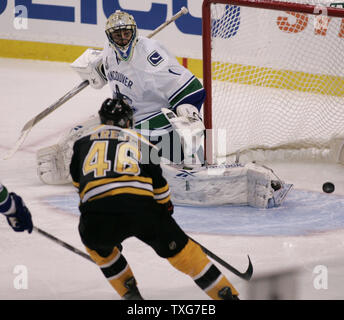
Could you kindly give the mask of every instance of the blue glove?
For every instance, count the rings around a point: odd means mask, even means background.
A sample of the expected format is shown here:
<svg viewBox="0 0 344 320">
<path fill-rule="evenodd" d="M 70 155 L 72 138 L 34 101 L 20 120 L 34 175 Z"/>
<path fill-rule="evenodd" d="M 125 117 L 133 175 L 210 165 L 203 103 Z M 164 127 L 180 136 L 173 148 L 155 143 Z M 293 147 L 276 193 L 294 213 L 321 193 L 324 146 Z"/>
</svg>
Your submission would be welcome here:
<svg viewBox="0 0 344 320">
<path fill-rule="evenodd" d="M 28 233 L 31 233 L 33 229 L 33 225 L 31 215 L 28 209 L 25 205 L 21 197 L 12 192 L 9 195 L 13 200 L 15 203 L 16 212 L 11 214 L 6 215 L 7 220 L 12 229 L 17 232 L 21 232 L 27 230 L 28 230 Z"/>
</svg>

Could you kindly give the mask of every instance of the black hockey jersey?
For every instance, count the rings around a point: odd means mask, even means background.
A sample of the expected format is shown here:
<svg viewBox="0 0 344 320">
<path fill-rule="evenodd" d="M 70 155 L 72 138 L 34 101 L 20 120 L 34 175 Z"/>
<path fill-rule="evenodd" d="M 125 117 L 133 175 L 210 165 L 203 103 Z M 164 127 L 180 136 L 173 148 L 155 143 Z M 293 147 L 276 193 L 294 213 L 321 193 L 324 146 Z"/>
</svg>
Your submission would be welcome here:
<svg viewBox="0 0 344 320">
<path fill-rule="evenodd" d="M 161 204 L 167 203 L 170 199 L 170 192 L 168 183 L 162 175 L 162 171 L 158 154 L 158 149 L 138 133 L 130 129 L 124 129 L 114 126 L 101 125 L 75 142 L 73 149 L 73 154 L 70 166 L 70 171 L 74 186 L 78 188 L 81 204 L 94 200 L 117 195 L 129 194 L 141 197 L 151 197 Z"/>
</svg>

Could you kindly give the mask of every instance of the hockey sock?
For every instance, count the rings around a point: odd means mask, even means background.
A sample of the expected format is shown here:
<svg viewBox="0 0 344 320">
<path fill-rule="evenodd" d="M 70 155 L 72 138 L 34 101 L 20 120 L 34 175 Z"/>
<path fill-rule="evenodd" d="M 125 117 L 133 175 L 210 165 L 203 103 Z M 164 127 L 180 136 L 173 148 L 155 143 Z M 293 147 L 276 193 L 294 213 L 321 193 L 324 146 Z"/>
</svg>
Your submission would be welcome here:
<svg viewBox="0 0 344 320">
<path fill-rule="evenodd" d="M 122 298 L 128 291 L 126 284 L 125 286 L 127 280 L 134 277 L 131 269 L 126 260 L 116 246 L 114 248 L 111 254 L 106 257 L 100 256 L 97 252 L 86 247 L 86 249 L 92 258 L 100 268 L 102 272 L 111 285 Z"/>
<path fill-rule="evenodd" d="M 225 287 L 229 287 L 231 289 L 232 295 L 239 295 L 238 291 L 233 286 L 213 263 L 209 259 L 203 251 L 200 246 L 189 239 L 189 240 L 185 247 L 176 255 L 167 260 L 178 270 L 189 275 L 202 290 L 210 297 L 215 300 L 221 300 L 221 297 L 218 295 L 219 291 Z"/>
</svg>

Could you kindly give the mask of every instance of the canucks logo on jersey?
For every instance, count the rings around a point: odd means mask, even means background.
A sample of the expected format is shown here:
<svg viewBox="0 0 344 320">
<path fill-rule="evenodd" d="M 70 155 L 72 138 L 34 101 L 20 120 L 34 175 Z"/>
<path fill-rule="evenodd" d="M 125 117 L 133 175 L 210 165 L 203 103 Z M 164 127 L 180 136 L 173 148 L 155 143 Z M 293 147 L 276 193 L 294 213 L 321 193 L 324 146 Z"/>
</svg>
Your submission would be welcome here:
<svg viewBox="0 0 344 320">
<path fill-rule="evenodd" d="M 151 65 L 156 66 L 158 65 L 164 60 L 160 54 L 155 50 L 147 57 L 147 59 L 150 63 Z"/>
</svg>

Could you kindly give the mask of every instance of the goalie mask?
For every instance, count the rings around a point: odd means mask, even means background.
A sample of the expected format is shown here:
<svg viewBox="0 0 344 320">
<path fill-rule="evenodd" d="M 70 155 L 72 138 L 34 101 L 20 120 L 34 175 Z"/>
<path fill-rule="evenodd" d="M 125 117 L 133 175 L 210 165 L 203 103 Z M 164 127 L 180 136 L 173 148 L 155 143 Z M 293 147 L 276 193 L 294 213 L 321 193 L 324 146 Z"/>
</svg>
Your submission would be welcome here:
<svg viewBox="0 0 344 320">
<path fill-rule="evenodd" d="M 115 51 L 118 58 L 124 61 L 128 61 L 132 57 L 134 48 L 136 44 L 137 40 L 137 26 L 133 16 L 119 10 L 117 10 L 107 19 L 105 31 L 111 46 Z"/>
<path fill-rule="evenodd" d="M 112 125 L 117 126 L 123 128 L 133 128 L 133 111 L 131 107 L 121 99 L 115 99 L 107 98 L 102 104 L 101 108 L 98 113 L 102 124 Z"/>
</svg>

